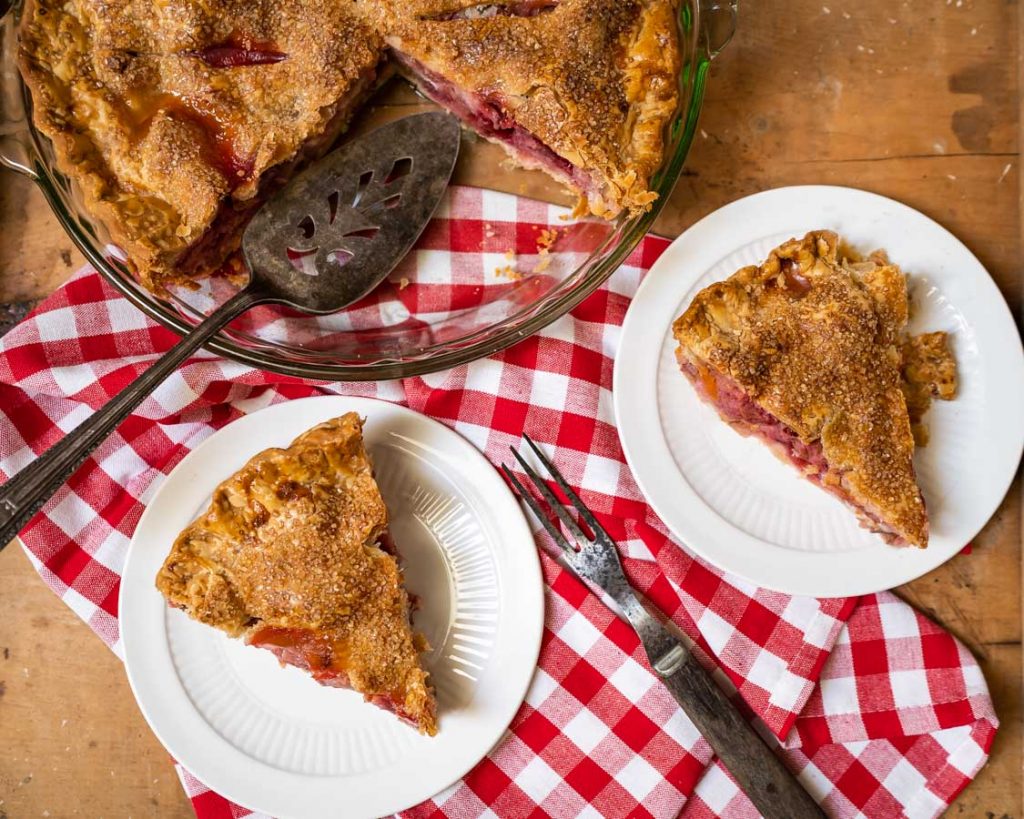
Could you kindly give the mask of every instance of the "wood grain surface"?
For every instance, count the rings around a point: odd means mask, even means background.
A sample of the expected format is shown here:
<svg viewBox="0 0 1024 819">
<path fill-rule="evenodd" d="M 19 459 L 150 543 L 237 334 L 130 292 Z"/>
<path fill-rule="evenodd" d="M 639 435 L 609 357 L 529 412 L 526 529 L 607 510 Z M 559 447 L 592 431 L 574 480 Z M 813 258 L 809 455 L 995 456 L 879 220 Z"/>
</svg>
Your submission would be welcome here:
<svg viewBox="0 0 1024 819">
<path fill-rule="evenodd" d="M 683 176 L 656 230 L 674 236 L 703 215 L 738 197 L 780 185 L 804 183 L 846 184 L 894 197 L 930 215 L 962 239 L 988 268 L 1019 317 L 1022 292 L 1020 170 L 1021 24 L 1017 2 L 988 0 L 860 0 L 783 0 L 771 3 L 742 2 L 738 34 L 713 69 L 700 129 Z M 42 583 L 17 548 L 0 553 L 0 727 L 0 819 L 44 816 L 191 817 L 168 758 L 138 713 L 119 662 Z M 1000 819 L 1022 816 L 1021 492 L 1019 481 L 967 553 L 898 592 L 965 641 L 981 662 L 1002 721 L 989 764 L 951 809 L 948 815 Z M 0 170 L 0 331 L 61 283 L 83 261 L 28 181 Z M 459 171 L 461 179 L 526 193 L 557 193 L 557 189 L 502 169 L 495 149 Z M 400 92 L 393 100 L 405 111 L 417 103 Z"/>
</svg>

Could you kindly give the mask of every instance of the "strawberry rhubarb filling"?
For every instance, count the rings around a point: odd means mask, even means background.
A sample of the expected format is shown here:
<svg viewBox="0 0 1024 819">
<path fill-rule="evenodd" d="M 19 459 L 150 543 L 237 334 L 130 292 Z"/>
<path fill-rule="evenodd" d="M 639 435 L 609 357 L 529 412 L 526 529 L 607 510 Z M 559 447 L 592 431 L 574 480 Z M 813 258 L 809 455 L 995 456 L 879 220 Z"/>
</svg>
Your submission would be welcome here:
<svg viewBox="0 0 1024 819">
<path fill-rule="evenodd" d="M 413 58 L 396 51 L 393 55 L 403 70 L 403 74 L 427 97 L 453 114 L 480 135 L 504 148 L 518 165 L 525 168 L 542 170 L 585 194 L 598 193 L 598 186 L 592 176 L 555 152 L 533 134 L 517 123 L 498 94 L 487 97 L 460 89 Z"/>
<path fill-rule="evenodd" d="M 249 645 L 266 649 L 275 655 L 282 665 L 291 665 L 308 672 L 318 684 L 329 687 L 351 689 L 353 685 L 348 672 L 347 655 L 344 644 L 332 639 L 328 635 L 310 630 L 293 628 L 280 628 L 265 626 L 254 631 L 246 638 Z M 365 700 L 382 709 L 393 713 L 402 720 L 416 728 L 420 728 L 420 721 L 406 709 L 402 695 L 397 692 L 364 693 Z"/>
<path fill-rule="evenodd" d="M 738 384 L 726 375 L 709 369 L 679 356 L 681 370 L 694 386 L 699 396 L 715 408 L 721 418 L 740 434 L 759 438 L 778 456 L 795 467 L 808 479 L 841 500 L 854 511 L 863 527 L 879 535 L 890 545 L 908 546 L 907 541 L 884 522 L 879 512 L 855 500 L 846 487 L 842 472 L 830 466 L 819 440 L 805 441 L 792 429 L 773 415 L 757 405 Z"/>
</svg>

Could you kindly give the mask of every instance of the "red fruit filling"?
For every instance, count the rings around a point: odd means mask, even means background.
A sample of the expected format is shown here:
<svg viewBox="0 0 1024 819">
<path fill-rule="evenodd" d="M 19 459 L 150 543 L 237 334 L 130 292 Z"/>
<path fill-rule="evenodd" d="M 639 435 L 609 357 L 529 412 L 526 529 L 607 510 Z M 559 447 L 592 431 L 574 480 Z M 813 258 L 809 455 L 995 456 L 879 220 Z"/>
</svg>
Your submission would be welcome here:
<svg viewBox="0 0 1024 819">
<path fill-rule="evenodd" d="M 346 669 L 347 655 L 344 645 L 331 639 L 325 635 L 304 629 L 291 629 L 266 626 L 258 629 L 250 634 L 247 639 L 249 645 L 266 649 L 273 653 L 282 664 L 291 665 L 309 672 L 313 679 L 323 686 L 351 689 L 351 682 Z M 404 721 L 415 727 L 420 727 L 417 719 L 405 709 L 403 702 L 393 694 L 378 693 L 363 696 L 366 701 L 393 713 Z"/>
<path fill-rule="evenodd" d="M 556 153 L 530 132 L 518 125 L 497 96 L 488 98 L 460 89 L 409 56 L 395 52 L 395 59 L 406 69 L 405 73 L 423 94 L 458 117 L 480 135 L 500 145 L 523 167 L 540 169 L 584 192 L 595 188 L 593 178 Z"/>
<path fill-rule="evenodd" d="M 800 470 L 805 477 L 844 502 L 854 511 L 863 527 L 879 535 L 890 545 L 908 545 L 907 541 L 884 521 L 878 512 L 855 500 L 846 487 L 842 473 L 831 468 L 825 456 L 820 441 L 804 442 L 797 433 L 777 418 L 756 404 L 736 382 L 726 376 L 695 364 L 680 356 L 680 364 L 682 371 L 694 386 L 699 396 L 715 408 L 723 420 L 744 436 L 755 436 L 767 444 L 774 453 Z"/>
<path fill-rule="evenodd" d="M 274 43 L 254 40 L 234 33 L 224 42 L 195 51 L 184 52 L 188 55 L 198 57 L 211 67 L 218 68 L 228 68 L 277 63 L 287 58 L 287 54 L 278 50 Z"/>
</svg>

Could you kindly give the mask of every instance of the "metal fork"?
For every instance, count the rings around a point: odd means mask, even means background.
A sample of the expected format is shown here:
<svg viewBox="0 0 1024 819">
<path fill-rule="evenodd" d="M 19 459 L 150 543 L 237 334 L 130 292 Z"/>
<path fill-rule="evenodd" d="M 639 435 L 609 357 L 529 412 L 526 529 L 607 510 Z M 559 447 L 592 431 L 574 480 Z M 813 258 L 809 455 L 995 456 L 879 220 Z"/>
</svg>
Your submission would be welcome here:
<svg viewBox="0 0 1024 819">
<path fill-rule="evenodd" d="M 826 815 L 763 739 L 744 718 L 687 647 L 648 612 L 625 577 L 615 543 L 554 466 L 526 434 L 524 440 L 594 535 L 589 538 L 548 486 L 515 448 L 509 447 L 523 471 L 575 541 L 575 548 L 507 465 L 502 463 L 502 471 L 562 551 L 563 562 L 577 575 L 603 590 L 614 600 L 640 638 L 653 669 L 759 811 L 768 819 L 801 819 Z"/>
</svg>

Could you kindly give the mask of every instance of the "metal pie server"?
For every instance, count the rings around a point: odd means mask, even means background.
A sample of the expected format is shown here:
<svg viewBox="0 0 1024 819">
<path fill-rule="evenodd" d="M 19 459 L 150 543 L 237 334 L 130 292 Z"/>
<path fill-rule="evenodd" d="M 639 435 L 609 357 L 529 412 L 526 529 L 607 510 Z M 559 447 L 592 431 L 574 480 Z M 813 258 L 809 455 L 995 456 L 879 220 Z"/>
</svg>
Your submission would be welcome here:
<svg viewBox="0 0 1024 819">
<path fill-rule="evenodd" d="M 177 366 L 239 314 L 259 304 L 281 304 L 316 316 L 336 312 L 371 292 L 409 251 L 441 201 L 454 167 L 460 144 L 460 124 L 448 114 L 431 112 L 402 118 L 346 144 L 304 170 L 257 212 L 243 234 L 242 251 L 252 273 L 248 285 L 216 310 L 122 392 L 0 488 L 0 545 L 2 549 L 99 445 Z"/>
<path fill-rule="evenodd" d="M 513 447 L 512 454 L 539 495 L 569 533 L 569 539 L 506 464 L 502 464 L 503 473 L 561 550 L 561 561 L 578 576 L 604 591 L 616 604 L 638 635 L 654 671 L 765 819 L 823 819 L 826 815 L 789 769 L 747 721 L 689 649 L 646 610 L 626 578 L 613 540 L 556 468 L 527 435 L 523 439 L 579 515 L 580 525 L 539 475 Z"/>
</svg>

